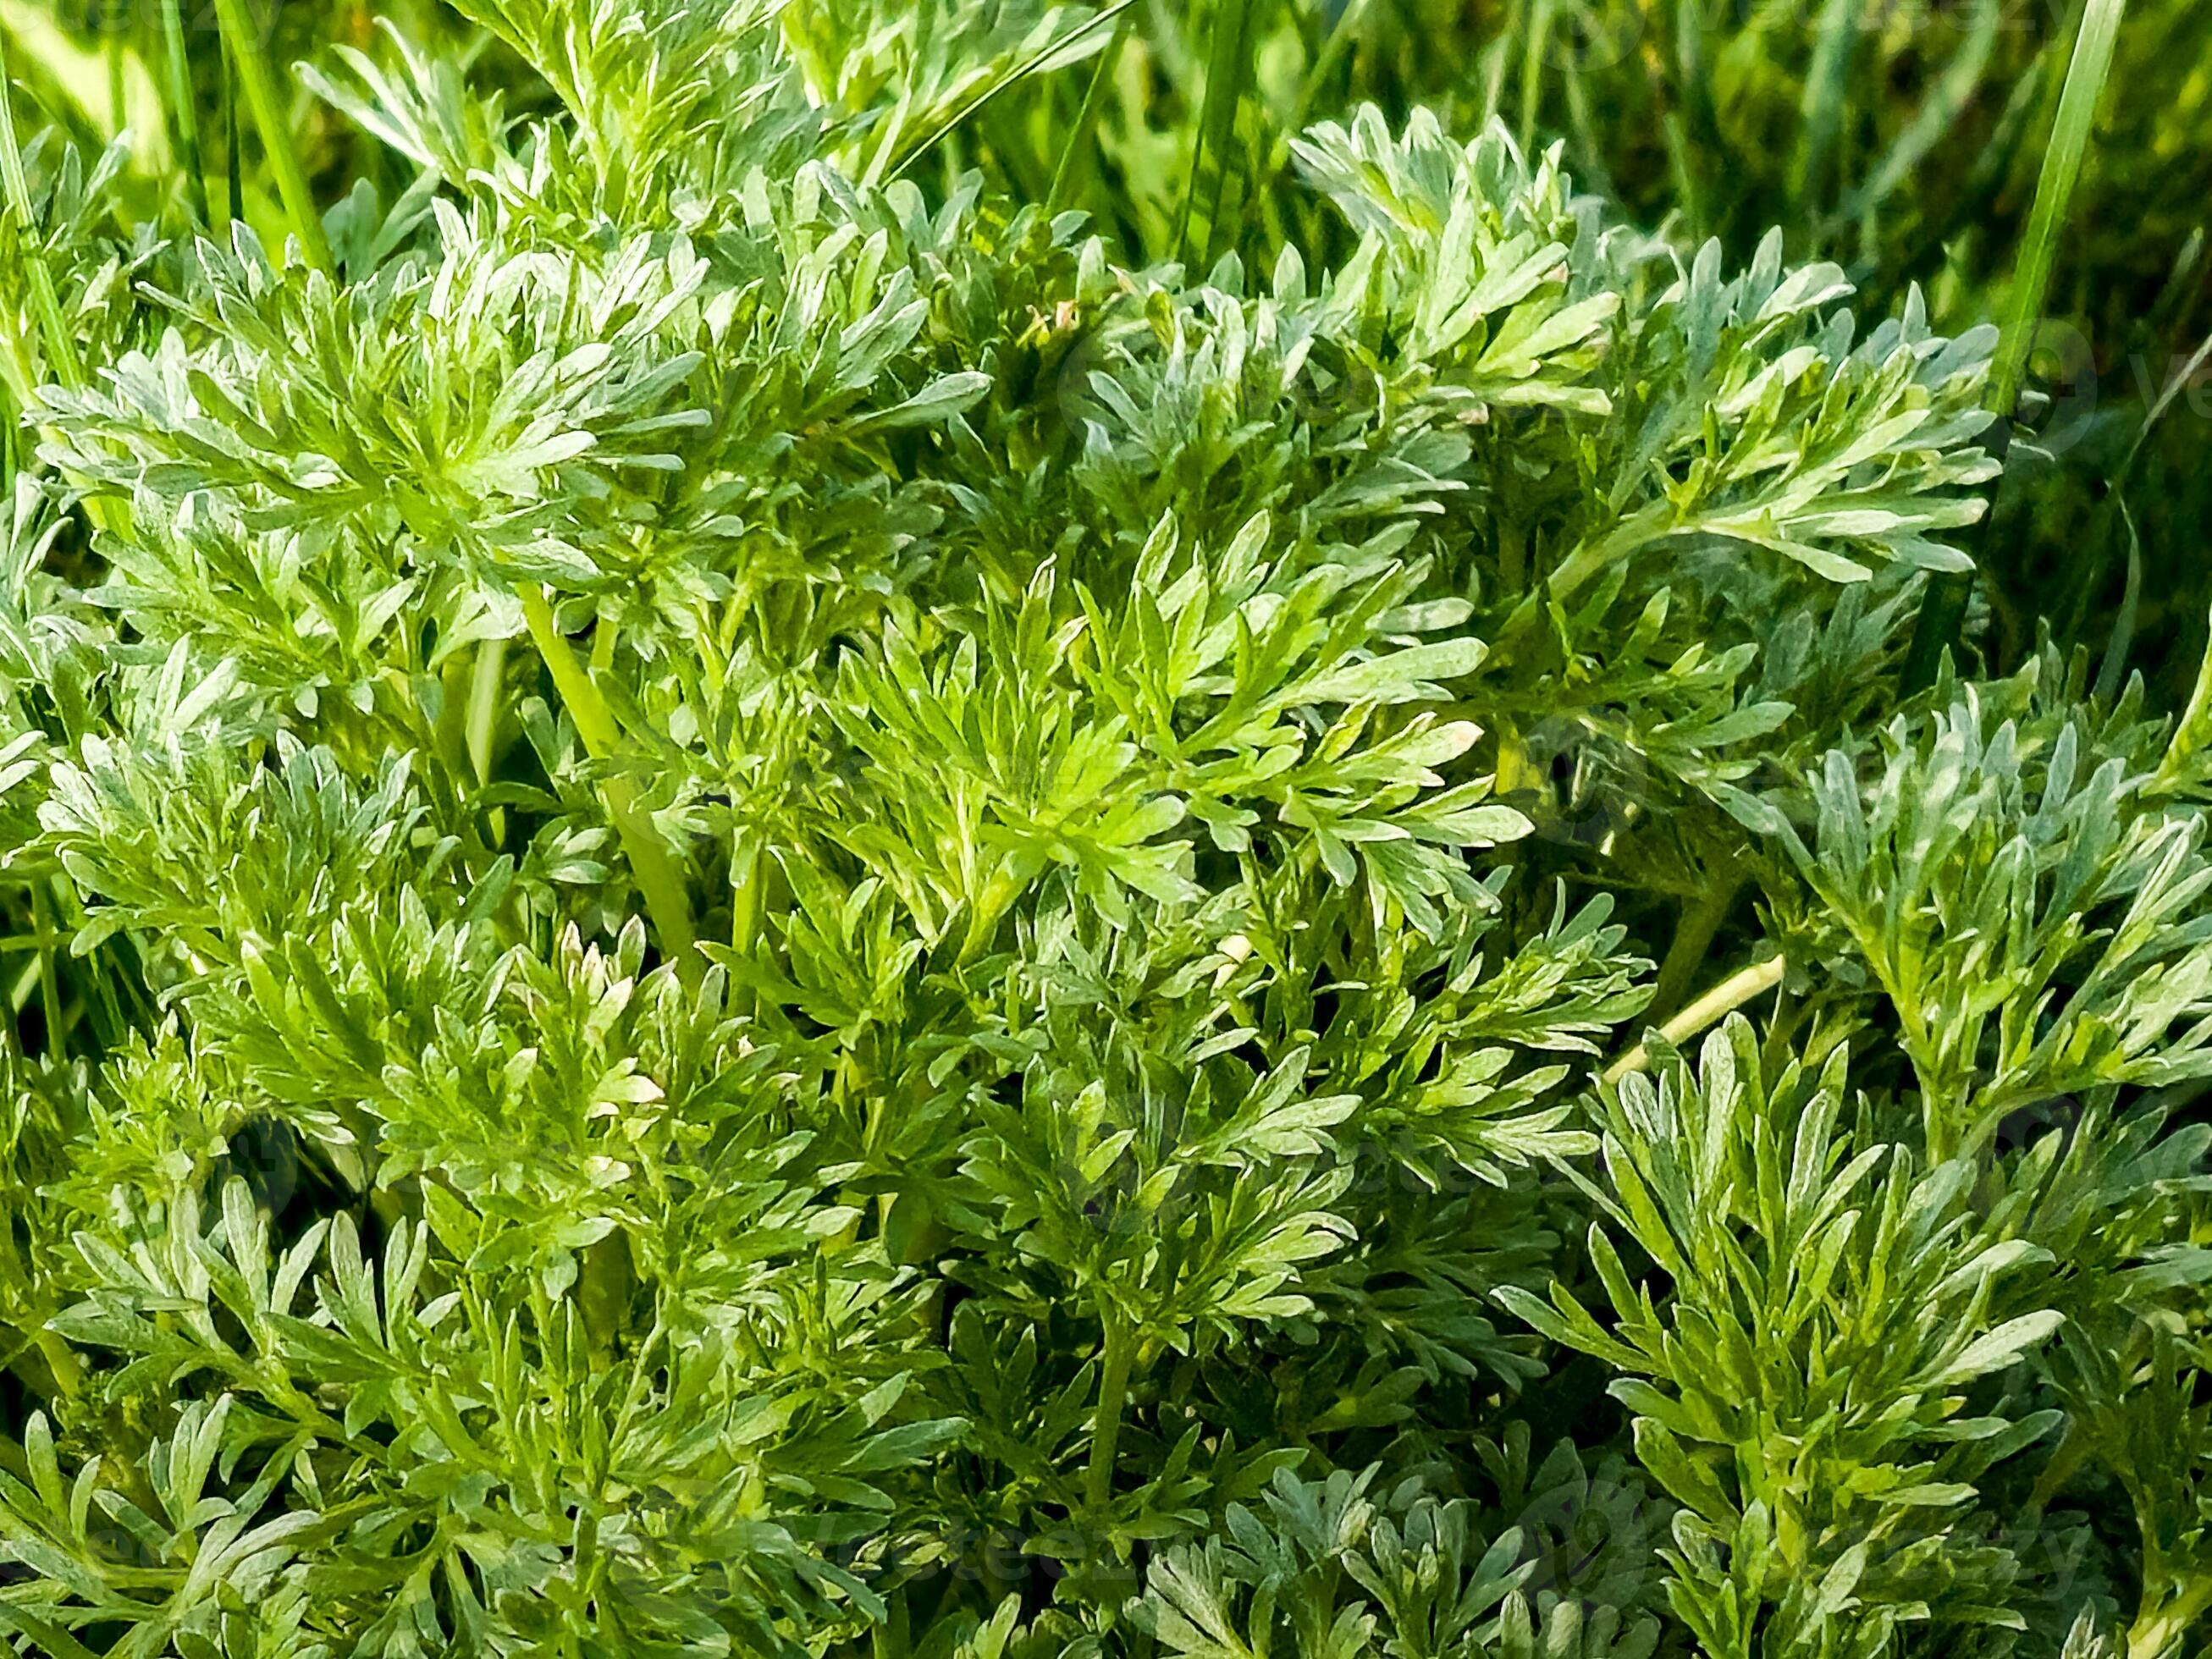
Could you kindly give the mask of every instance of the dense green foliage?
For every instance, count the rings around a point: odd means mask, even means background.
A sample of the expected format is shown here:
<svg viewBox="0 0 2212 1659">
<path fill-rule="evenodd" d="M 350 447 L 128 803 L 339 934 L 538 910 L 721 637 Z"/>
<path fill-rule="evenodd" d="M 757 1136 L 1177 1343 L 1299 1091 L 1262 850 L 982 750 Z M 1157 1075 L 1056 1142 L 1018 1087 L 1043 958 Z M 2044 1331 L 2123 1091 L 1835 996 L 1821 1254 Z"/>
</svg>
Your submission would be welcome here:
<svg viewBox="0 0 2212 1659">
<path fill-rule="evenodd" d="M 104 60 L 1 10 L 11 67 L 64 130 L 0 111 L 0 339 L 11 493 L 0 572 L 0 902 L 14 1029 L 0 1053 L 0 1642 L 22 1656 L 813 1655 L 1822 1659 L 1914 1654 L 2187 1659 L 2212 1614 L 2212 683 L 2125 674 L 2142 606 L 2080 584 L 2104 657 L 2008 621 L 2002 580 L 1931 689 L 1909 690 L 1906 650 L 1930 581 L 1990 548 L 1987 384 L 2007 275 L 2004 214 L 1890 161 L 1976 105 L 1963 72 L 1906 114 L 1865 90 L 1838 3 L 1813 74 L 1741 52 L 1736 83 L 1659 52 L 1559 65 L 1544 31 L 1611 15 L 1563 4 L 1521 24 L 1516 104 L 1503 46 L 1398 41 L 1369 7 L 1054 9 L 1022 4 L 503 0 L 283 20 L 296 76 L 226 0 L 220 37 L 161 7 Z M 2172 331 L 2197 290 L 2179 214 L 2136 217 L 2083 310 Z M 1638 163 L 1630 73 L 1797 109 L 1794 149 L 1706 111 Z M 2162 134 L 2212 127 L 2187 9 L 2145 4 L 2122 61 L 2173 77 Z M 2108 527 L 2148 475 L 2114 469 L 2104 501 L 2021 443 L 2008 487 Z M 2058 27 L 1964 49 L 1974 77 L 2047 79 Z M 101 149 L 102 69 L 150 101 L 155 131 Z"/>
</svg>

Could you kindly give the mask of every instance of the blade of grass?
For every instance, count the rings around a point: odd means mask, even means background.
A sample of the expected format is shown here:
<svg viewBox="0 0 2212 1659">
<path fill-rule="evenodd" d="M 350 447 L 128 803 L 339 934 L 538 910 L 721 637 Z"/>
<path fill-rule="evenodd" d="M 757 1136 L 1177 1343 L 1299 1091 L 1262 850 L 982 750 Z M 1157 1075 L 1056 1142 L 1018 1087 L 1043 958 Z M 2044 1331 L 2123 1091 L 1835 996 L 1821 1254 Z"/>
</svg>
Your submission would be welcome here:
<svg viewBox="0 0 2212 1659">
<path fill-rule="evenodd" d="M 1252 178 L 1244 179 L 1244 192 L 1237 198 L 1235 227 L 1224 240 L 1223 233 L 1230 169 L 1230 149 L 1235 137 L 1236 117 L 1254 80 L 1257 0 L 1231 0 L 1238 15 L 1235 42 L 1236 93 L 1220 106 L 1222 112 L 1212 136 L 1211 151 L 1214 163 L 1207 213 L 1207 239 L 1204 260 L 1209 270 L 1217 258 L 1235 246 L 1244 214 L 1251 201 Z M 1209 82 L 1209 112 L 1212 108 Z"/>
<path fill-rule="evenodd" d="M 901 178 L 912 166 L 985 107 L 1133 6 L 1137 0 L 1115 0 L 1064 36 L 1038 49 L 1003 76 L 993 82 L 923 137 L 890 170 L 889 179 Z"/>
<path fill-rule="evenodd" d="M 168 100 L 180 161 L 185 172 L 190 199 L 198 223 L 204 228 L 210 222 L 210 204 L 200 145 L 195 88 L 182 19 L 181 0 L 162 0 L 162 21 Z"/>
<path fill-rule="evenodd" d="M 62 297 L 53 283 L 53 271 L 46 264 L 46 250 L 38 238 L 38 216 L 31 209 L 31 179 L 22 167 L 22 150 L 15 141 L 15 97 L 13 94 L 13 67 L 7 53 L 7 31 L 0 31 L 0 182 L 7 191 L 7 202 L 22 235 L 22 270 L 31 293 L 31 313 L 38 320 L 39 342 L 46 347 L 46 373 L 70 389 L 84 386 L 84 364 L 77 356 L 77 340 L 62 315 Z"/>
<path fill-rule="evenodd" d="M 2180 395 L 2212 358 L 2212 336 L 2209 336 L 2185 362 L 2169 379 L 2148 411 L 2120 465 L 2119 475 L 2123 479 L 2130 475 L 2149 436 Z"/>
<path fill-rule="evenodd" d="M 1322 88 L 1339 69 L 1358 40 L 1371 0 L 1348 0 L 1334 19 L 1312 56 L 1292 105 L 1291 114 L 1273 137 L 1266 162 L 1253 191 L 1254 198 L 1264 204 L 1272 203 L 1278 182 L 1290 163 L 1291 140 L 1304 131 L 1314 118 L 1314 111 Z"/>
<path fill-rule="evenodd" d="M 1860 31 L 1861 0 L 1829 0 L 1821 15 L 1813 60 L 1802 100 L 1799 141 L 1793 163 L 1790 193 L 1801 213 L 1808 214 L 1826 185 L 1840 133 L 1856 42 Z"/>
<path fill-rule="evenodd" d="M 246 9 L 246 0 L 216 0 L 219 22 L 229 46 L 237 78 L 261 137 L 264 156 L 274 176 L 279 195 L 309 264 L 327 276 L 335 276 L 334 262 L 299 155 L 264 43 Z"/>
<path fill-rule="evenodd" d="M 1067 196 L 1079 156 L 1089 156 L 1107 91 L 1130 33 L 1132 20 L 1124 15 L 1116 24 L 1113 35 L 1100 56 L 1089 82 L 1074 125 L 1054 173 L 1047 197 L 1048 210 L 1055 213 L 1067 205 Z"/>
<path fill-rule="evenodd" d="M 245 216 L 242 148 L 237 101 L 237 79 L 228 41 L 217 33 L 222 73 L 220 88 L 224 147 L 228 221 L 233 223 L 242 222 Z"/>
<path fill-rule="evenodd" d="M 2124 527 L 2129 548 L 2129 583 L 2123 605 L 2131 609 L 2136 603 L 2140 547 L 2134 522 L 2126 506 L 2126 492 L 2148 441 L 2179 397 L 2212 356 L 2212 337 L 2209 337 L 2168 380 L 2145 413 L 2130 447 L 2106 483 L 2106 491 L 2087 542 L 2088 555 L 2077 560 L 2071 571 L 2065 604 L 2053 607 L 2053 614 L 2068 617 L 2068 637 L 2072 636 L 2087 614 L 2093 599 L 2106 584 L 2112 549 Z"/>
<path fill-rule="evenodd" d="M 2203 271 L 2207 246 L 2205 227 L 2200 223 L 2190 234 L 2175 259 L 2160 295 L 2144 315 L 2144 326 L 2154 334 L 2161 334 L 2176 326 L 2194 305 Z"/>
<path fill-rule="evenodd" d="M 1212 20 L 1206 78 L 1186 189 L 1173 243 L 1180 256 L 1188 254 L 1194 210 L 1209 160 L 1212 161 L 1206 247 L 1200 252 L 1208 264 L 1219 241 L 1218 222 L 1226 177 L 1228 144 L 1251 68 L 1250 54 L 1246 48 L 1254 0 L 1217 0 Z"/>
<path fill-rule="evenodd" d="M 1885 202 L 1949 134 L 1978 89 L 1995 48 L 2003 13 L 2002 0 L 1979 0 L 1962 43 L 1912 118 L 1877 163 L 1838 210 L 1836 220 L 1847 223 L 1863 216 Z"/>
<path fill-rule="evenodd" d="M 114 134 L 121 134 L 128 124 L 128 102 L 125 82 L 125 41 L 121 26 L 122 19 L 107 8 L 103 8 L 100 15 L 110 121 Z"/>
<path fill-rule="evenodd" d="M 1544 69 L 1556 14 L 1557 0 L 1535 0 L 1525 35 L 1521 83 L 1521 105 L 1516 131 L 1522 153 L 1530 153 L 1534 147 L 1542 91 Z"/>
<path fill-rule="evenodd" d="M 2051 140 L 2045 155 L 2033 208 L 2016 268 L 2010 302 L 1987 396 L 1998 444 L 2002 445 L 2017 407 L 2039 319 L 2044 307 L 2072 197 L 2078 183 L 2127 0 L 2087 0 L 2063 86 Z M 1945 653 L 1954 646 L 1971 591 L 1971 575 L 1946 574 L 1932 580 L 1923 601 L 1906 664 L 1905 684 L 1909 692 L 1933 685 Z"/>
<path fill-rule="evenodd" d="M 2114 497 L 2127 534 L 2128 550 L 2124 596 L 2112 629 L 2094 695 L 2108 705 L 2116 700 L 2123 684 L 2128 655 L 2132 647 L 2140 614 L 2142 574 L 2142 545 L 2132 515 L 2128 512 L 2124 497 Z"/>
<path fill-rule="evenodd" d="M 41 242 L 15 129 L 11 83 L 13 72 L 3 31 L 0 31 L 0 180 L 3 180 L 7 204 L 20 226 L 21 258 L 29 290 L 30 305 L 47 359 L 47 371 L 61 385 L 76 389 L 83 385 L 83 374 L 74 339 L 62 315 L 58 291 Z"/>
<path fill-rule="evenodd" d="M 21 227 L 21 251 L 33 312 L 45 349 L 46 372 L 58 384 L 80 390 L 86 383 L 85 371 L 75 340 L 62 313 L 58 293 L 41 245 L 15 130 L 10 83 L 11 70 L 5 47 L 4 31 L 0 31 L 0 189 Z M 82 506 L 95 529 L 118 528 L 128 523 L 128 503 L 87 499 Z"/>
<path fill-rule="evenodd" d="M 2047 292 L 2071 199 L 2079 180 L 2128 0 L 2089 0 L 2068 73 L 2051 143 L 2045 159 L 1993 384 L 1992 408 L 2008 416 L 2017 406 L 2036 327 Z"/>
</svg>

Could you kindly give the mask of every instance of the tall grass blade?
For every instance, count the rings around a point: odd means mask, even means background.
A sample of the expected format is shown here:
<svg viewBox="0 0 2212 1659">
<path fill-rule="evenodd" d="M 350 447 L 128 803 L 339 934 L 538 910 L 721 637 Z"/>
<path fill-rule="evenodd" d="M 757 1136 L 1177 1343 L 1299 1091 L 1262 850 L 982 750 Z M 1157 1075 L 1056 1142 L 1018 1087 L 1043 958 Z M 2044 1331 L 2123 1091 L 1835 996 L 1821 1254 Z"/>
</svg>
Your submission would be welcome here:
<svg viewBox="0 0 2212 1659">
<path fill-rule="evenodd" d="M 0 183 L 4 185 L 6 204 L 18 222 L 23 270 L 29 290 L 30 307 L 39 329 L 50 375 L 63 385 L 74 387 L 83 384 L 83 374 L 73 337 L 62 315 L 58 292 L 45 255 L 15 128 L 11 84 L 13 73 L 4 31 L 0 31 Z"/>
<path fill-rule="evenodd" d="M 234 225 L 245 218 L 242 144 L 237 100 L 237 76 L 229 43 L 217 32 L 221 68 L 220 97 L 224 149 L 228 220 Z"/>
<path fill-rule="evenodd" d="M 1130 9 L 1137 0 L 1115 0 L 1065 35 L 1044 46 L 998 79 L 988 83 L 966 103 L 916 143 L 890 171 L 890 179 L 901 178 L 919 161 L 1005 94 L 1061 58 L 1073 48 Z"/>
<path fill-rule="evenodd" d="M 2038 323 L 2047 294 L 2071 199 L 2081 174 L 2128 0 L 2089 0 L 2067 76 L 2051 143 L 2044 163 L 1991 389 L 1993 410 L 2008 417 L 2016 408 Z"/>
<path fill-rule="evenodd" d="M 1861 30 L 1862 0 L 1828 0 L 1821 16 L 1812 65 L 1803 96 L 1799 141 L 1793 164 L 1792 196 L 1802 209 L 1810 210 L 1827 185 L 1840 134 L 1856 42 Z"/>
<path fill-rule="evenodd" d="M 2108 639 L 2107 647 L 2094 689 L 2094 696 L 2108 704 L 2117 700 L 2124 684 L 2127 659 L 2133 643 L 2140 613 L 2143 569 L 2141 540 L 2132 515 L 2127 509 L 2124 497 L 2114 496 L 2127 536 L 2128 549 L 2124 592 Z"/>
<path fill-rule="evenodd" d="M 2148 439 L 2185 389 L 2194 383 L 2198 374 L 2212 359 L 2212 336 L 2209 336 L 2167 381 L 2147 414 L 2119 468 L 2121 477 L 2130 475 Z"/>
<path fill-rule="evenodd" d="M 1988 404 L 1998 423 L 2009 423 L 2017 408 L 2026 368 L 2058 253 L 2060 238 L 2083 164 L 2127 0 L 2087 0 L 2063 90 L 2021 252 L 1988 394 Z M 1934 683 L 1944 653 L 1955 644 L 1971 589 L 1971 576 L 1950 574 L 1932 580 L 1923 602 L 1905 668 L 1906 688 L 1918 690 Z"/>
<path fill-rule="evenodd" d="M 103 32 L 110 123 L 112 131 L 119 136 L 126 128 L 129 121 L 125 39 L 121 30 L 121 19 L 103 11 L 100 21 Z"/>
<path fill-rule="evenodd" d="M 1066 206 L 1079 158 L 1090 155 L 1106 93 L 1131 31 L 1131 20 L 1125 15 L 1118 21 L 1114 33 L 1095 66 L 1073 129 L 1056 165 L 1047 198 L 1048 210 L 1055 212 Z"/>
<path fill-rule="evenodd" d="M 207 226 L 210 217 L 206 178 L 200 144 L 195 85 L 183 26 L 181 0 L 162 0 L 162 21 L 168 103 L 180 161 L 185 173 L 190 199 L 199 225 Z"/>
<path fill-rule="evenodd" d="M 1517 125 L 1518 139 L 1524 155 L 1534 151 L 1545 69 L 1556 14 L 1557 0 L 1534 0 L 1533 12 L 1527 23 L 1523 46 L 1520 112 Z"/>
<path fill-rule="evenodd" d="M 293 229 L 310 264 L 327 275 L 335 275 L 335 264 L 292 134 L 289 113 L 283 101 L 263 41 L 244 0 L 216 0 L 219 21 L 230 49 L 234 68 L 262 140 L 264 152 Z"/>
<path fill-rule="evenodd" d="M 1859 219 L 1887 200 L 1938 148 L 1975 97 L 1993 53 L 2004 14 L 2002 0 L 1979 0 L 1963 40 L 1934 87 L 1881 159 L 1842 204 L 1837 216 L 1843 223 Z"/>
<path fill-rule="evenodd" d="M 1233 137 L 1235 118 L 1250 77 L 1249 27 L 1255 0 L 1218 0 L 1212 15 L 1203 98 L 1194 135 L 1189 173 L 1174 240 L 1177 252 L 1187 255 L 1198 200 L 1202 190 L 1207 198 L 1206 244 L 1200 251 L 1203 262 L 1209 265 L 1221 239 L 1219 221 L 1224 197 L 1230 140 Z"/>
<path fill-rule="evenodd" d="M 1360 34 L 1370 0 L 1348 0 L 1334 15 L 1328 29 L 1310 54 L 1310 66 L 1302 79 L 1288 119 L 1280 125 L 1270 142 L 1266 161 L 1252 193 L 1261 204 L 1268 204 L 1290 161 L 1291 139 L 1312 124 L 1321 93 L 1341 67 Z"/>
</svg>

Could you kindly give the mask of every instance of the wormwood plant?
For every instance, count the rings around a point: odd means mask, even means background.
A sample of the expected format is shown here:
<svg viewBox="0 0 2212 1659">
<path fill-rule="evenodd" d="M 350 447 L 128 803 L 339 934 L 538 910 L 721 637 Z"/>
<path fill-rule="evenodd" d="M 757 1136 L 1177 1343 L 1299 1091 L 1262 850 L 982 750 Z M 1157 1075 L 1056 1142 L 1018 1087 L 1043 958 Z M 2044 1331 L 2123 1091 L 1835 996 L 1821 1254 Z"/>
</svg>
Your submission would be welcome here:
<svg viewBox="0 0 2212 1659">
<path fill-rule="evenodd" d="M 1984 334 L 1938 337 L 1918 302 L 1863 320 L 1836 267 L 1673 254 L 1573 192 L 1554 155 L 1365 111 L 1306 132 L 1294 162 L 1357 248 L 1343 263 L 1130 268 L 1049 199 L 914 183 L 1009 62 L 1079 64 L 1103 36 L 1085 16 L 927 8 L 927 75 L 883 72 L 894 15 L 661 0 L 470 0 L 462 9 L 544 82 L 526 109 L 402 37 L 318 63 L 307 83 L 414 173 L 396 196 L 362 185 L 285 240 L 122 208 L 119 164 L 6 136 L 5 362 L 17 460 L 0 575 L 0 813 L 18 1016 L 1 1073 L 1 1639 L 21 1656 L 671 1655 L 1713 1656 L 2189 1653 L 2212 1606 L 2211 1235 L 2196 1082 L 2212 1071 L 2212 680 L 2176 720 L 2049 649 L 2013 678 L 1897 690 L 1919 596 L 1983 509 Z"/>
</svg>

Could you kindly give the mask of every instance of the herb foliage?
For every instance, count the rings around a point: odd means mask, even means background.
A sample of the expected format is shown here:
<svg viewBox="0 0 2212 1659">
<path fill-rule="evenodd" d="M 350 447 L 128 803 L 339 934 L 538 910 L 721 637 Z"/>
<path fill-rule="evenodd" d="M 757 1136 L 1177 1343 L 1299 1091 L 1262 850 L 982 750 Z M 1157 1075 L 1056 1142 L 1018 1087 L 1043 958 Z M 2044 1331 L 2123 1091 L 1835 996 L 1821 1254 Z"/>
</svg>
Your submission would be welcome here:
<svg viewBox="0 0 2212 1659">
<path fill-rule="evenodd" d="M 299 160 L 270 163 L 290 236 L 198 223 L 191 180 L 147 211 L 125 157 L 42 139 L 19 155 L 0 247 L 15 468 L 0 582 L 0 873 L 21 937 L 15 1039 L 0 1052 L 2 1640 L 38 1656 L 805 1655 L 1814 1656 L 2186 1653 L 2212 1606 L 2212 1254 L 2199 1083 L 2212 1072 L 2212 681 L 2177 720 L 2051 644 L 2020 668 L 1899 690 L 1918 601 L 1986 510 L 1989 329 L 1942 334 L 1917 292 L 1865 314 L 1839 265 L 1672 246 L 1572 187 L 1559 150 L 1365 106 L 1307 126 L 1286 159 L 1342 255 L 1188 234 L 1196 264 L 1126 258 L 1055 190 L 952 165 L 1009 84 L 1100 70 L 1115 18 L 1024 7 L 465 0 L 484 47 L 528 66 L 527 96 L 408 29 L 318 58 L 302 81 L 386 158 L 317 219 Z"/>
</svg>

